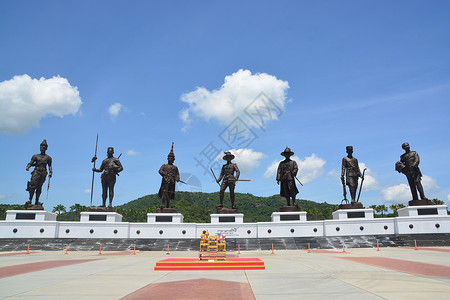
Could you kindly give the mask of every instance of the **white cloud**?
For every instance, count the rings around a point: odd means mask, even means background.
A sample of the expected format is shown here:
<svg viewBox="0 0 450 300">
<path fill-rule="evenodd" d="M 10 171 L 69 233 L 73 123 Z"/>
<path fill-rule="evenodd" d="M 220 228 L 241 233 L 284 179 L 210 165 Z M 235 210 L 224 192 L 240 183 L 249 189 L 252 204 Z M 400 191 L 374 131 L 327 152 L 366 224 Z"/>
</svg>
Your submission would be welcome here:
<svg viewBox="0 0 450 300">
<path fill-rule="evenodd" d="M 363 190 L 366 191 L 375 190 L 379 189 L 379 182 L 372 176 L 373 172 L 368 168 L 366 167 L 365 163 L 359 163 L 359 167 L 361 171 L 361 173 L 363 172 L 364 168 L 367 168 L 364 175 Z M 361 183 L 361 179 L 359 179 L 359 183 Z"/>
<path fill-rule="evenodd" d="M 423 175 L 422 178 L 422 184 L 425 191 L 434 191 L 439 189 L 441 188 L 437 185 L 437 181 L 433 178 L 430 177 L 426 175 Z"/>
<path fill-rule="evenodd" d="M 334 178 L 340 178 L 341 172 L 335 169 L 333 169 L 326 174 Z"/>
<path fill-rule="evenodd" d="M 39 122 L 43 117 L 53 115 L 61 118 L 68 114 L 74 115 L 78 112 L 82 102 L 77 87 L 71 86 L 67 79 L 57 76 L 47 79 L 42 77 L 39 79 L 33 79 L 26 74 L 14 76 L 11 80 L 6 80 L 0 83 L 0 131 L 10 134 L 24 134 L 29 131 L 32 127 L 39 127 Z"/>
<path fill-rule="evenodd" d="M 83 192 L 83 194 L 90 194 L 91 193 L 91 189 L 85 189 Z"/>
<path fill-rule="evenodd" d="M 450 204 L 450 194 L 448 194 L 447 199 L 447 200 Z"/>
<path fill-rule="evenodd" d="M 7 198 L 8 197 L 4 194 L 0 194 L 0 200 L 3 200 Z"/>
<path fill-rule="evenodd" d="M 388 201 L 393 201 L 398 202 L 411 200 L 411 195 L 409 187 L 407 184 L 401 184 L 393 186 L 384 189 L 381 191 L 385 200 Z"/>
<path fill-rule="evenodd" d="M 108 112 L 113 120 L 116 119 L 120 112 L 123 108 L 122 104 L 121 104 L 117 102 L 113 104 L 108 108 Z"/>
<path fill-rule="evenodd" d="M 408 184 L 400 184 L 386 188 L 381 191 L 386 201 L 397 201 L 395 202 L 404 201 L 408 201 L 412 199 L 410 189 Z M 437 184 L 436 180 L 426 175 L 422 175 L 422 184 L 426 197 L 428 191 L 434 191 L 440 188 Z"/>
<path fill-rule="evenodd" d="M 314 154 L 310 155 L 312 156 L 306 157 L 303 160 L 296 156 L 292 156 L 291 159 L 296 161 L 298 165 L 299 170 L 297 176 L 300 181 L 304 184 L 308 183 L 312 181 L 320 176 L 324 174 L 324 166 L 326 162 L 324 159 L 318 157 Z M 283 159 L 278 160 L 274 160 L 270 166 L 269 166 L 264 174 L 264 177 L 268 178 L 276 176 L 278 165 Z"/>
<path fill-rule="evenodd" d="M 192 121 L 191 117 L 195 116 L 207 121 L 214 119 L 223 125 L 229 125 L 238 115 L 247 126 L 260 127 L 266 125 L 260 123 L 261 116 L 256 115 L 257 111 L 264 113 L 264 121 L 275 120 L 284 109 L 286 101 L 286 93 L 289 86 L 288 82 L 277 79 L 276 77 L 265 73 L 259 73 L 253 74 L 248 70 L 241 69 L 230 75 L 225 77 L 224 84 L 218 89 L 210 91 L 203 87 L 199 87 L 194 91 L 181 95 L 180 99 L 190 106 L 182 110 L 179 115 L 184 123 L 184 131 Z M 244 113 L 245 108 L 253 118 Z M 267 111 L 267 107 L 272 108 Z M 254 100 L 258 98 L 256 102 Z"/>
<path fill-rule="evenodd" d="M 127 155 L 132 156 L 139 156 L 137 155 L 141 154 L 133 149 L 131 149 L 127 151 Z"/>
<path fill-rule="evenodd" d="M 252 170 L 260 165 L 260 160 L 267 156 L 261 152 L 256 152 L 250 149 L 244 148 L 242 149 L 233 149 L 229 150 L 235 157 L 233 161 L 238 165 L 239 170 L 243 173 L 247 174 L 251 174 Z M 218 161 L 224 160 L 223 159 L 224 154 L 222 153 L 217 156 L 215 160 Z"/>
</svg>

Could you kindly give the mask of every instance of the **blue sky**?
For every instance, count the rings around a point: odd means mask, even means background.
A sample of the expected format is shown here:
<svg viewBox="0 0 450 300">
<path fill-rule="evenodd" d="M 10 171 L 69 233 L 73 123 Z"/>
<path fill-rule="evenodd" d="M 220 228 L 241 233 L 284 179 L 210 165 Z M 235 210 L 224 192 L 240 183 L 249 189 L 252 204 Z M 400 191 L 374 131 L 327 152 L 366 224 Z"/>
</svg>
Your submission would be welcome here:
<svg viewBox="0 0 450 300">
<path fill-rule="evenodd" d="M 173 140 L 176 164 L 189 186 L 178 185 L 180 190 L 218 191 L 218 186 L 197 162 L 217 166 L 211 158 L 216 151 L 238 150 L 236 161 L 243 171 L 241 177 L 253 181 L 239 183 L 235 191 L 265 196 L 279 193 L 273 170 L 286 146 L 293 150 L 300 166 L 299 177 L 304 183 L 297 198 L 338 204 L 343 197 L 339 178 L 340 166 L 347 145 L 354 145 L 354 156 L 368 168 L 361 198 L 363 205 L 405 203 L 410 199 L 406 178 L 393 169 L 402 152 L 401 144 L 406 141 L 420 154 L 426 197 L 450 201 L 450 136 L 449 132 L 450 58 L 450 3 L 446 1 L 178 1 L 1 1 L 0 6 L 0 139 L 2 172 L 0 179 L 0 203 L 23 203 L 29 198 L 25 189 L 31 173 L 24 170 L 32 155 L 38 153 L 41 140 L 47 139 L 54 172 L 48 197 L 42 196 L 45 209 L 50 210 L 59 203 L 68 207 L 76 203 L 89 205 L 95 137 L 99 133 L 98 158 L 105 159 L 107 147 L 113 146 L 125 169 L 117 179 L 114 205 L 119 205 L 148 194 L 157 193 L 160 183 L 159 167 L 165 162 Z M 249 118 L 265 102 L 273 109 L 262 119 Z M 101 203 L 100 175 L 96 174 L 94 190 L 94 206 Z M 235 128 L 242 133 L 234 140 L 230 135 Z"/>
</svg>

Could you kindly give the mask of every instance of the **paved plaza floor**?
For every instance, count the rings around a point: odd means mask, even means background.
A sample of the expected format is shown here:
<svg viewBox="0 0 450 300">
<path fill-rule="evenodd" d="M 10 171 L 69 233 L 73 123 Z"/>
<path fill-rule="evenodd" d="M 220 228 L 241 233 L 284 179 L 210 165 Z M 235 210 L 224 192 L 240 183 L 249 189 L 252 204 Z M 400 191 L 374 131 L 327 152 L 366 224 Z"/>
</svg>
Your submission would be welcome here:
<svg viewBox="0 0 450 300">
<path fill-rule="evenodd" d="M 450 246 L 438 248 L 381 248 L 379 252 L 375 249 L 347 249 L 346 252 L 326 250 L 313 250 L 309 253 L 301 250 L 269 251 L 253 251 L 229 254 L 243 258 L 258 258 L 264 261 L 266 270 L 178 271 L 154 271 L 155 262 L 169 258 L 180 258 L 197 257 L 196 252 L 150 252 L 102 252 L 64 252 L 0 252 L 0 299 L 220 299 L 420 299 L 450 299 Z"/>
</svg>

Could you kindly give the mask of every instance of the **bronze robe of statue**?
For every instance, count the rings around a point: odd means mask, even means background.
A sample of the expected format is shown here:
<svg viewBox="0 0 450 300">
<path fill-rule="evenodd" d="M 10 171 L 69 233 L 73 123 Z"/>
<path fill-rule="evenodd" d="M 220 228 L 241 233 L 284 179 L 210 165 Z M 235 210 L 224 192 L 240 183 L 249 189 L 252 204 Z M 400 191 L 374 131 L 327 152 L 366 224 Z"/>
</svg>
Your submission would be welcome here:
<svg viewBox="0 0 450 300">
<path fill-rule="evenodd" d="M 276 179 L 280 184 L 280 195 L 286 198 L 293 197 L 294 200 L 295 197 L 299 192 L 296 186 L 295 181 L 295 177 L 298 172 L 298 168 L 297 163 L 289 158 L 287 158 L 280 162 L 278 166 Z"/>
<path fill-rule="evenodd" d="M 169 206 L 169 201 L 165 200 L 173 200 L 175 195 L 175 183 L 180 180 L 179 172 L 177 166 L 170 164 L 163 164 L 160 169 L 158 173 L 162 176 L 162 180 L 158 195 L 163 201 L 163 206 L 165 202 L 167 209 Z"/>
</svg>

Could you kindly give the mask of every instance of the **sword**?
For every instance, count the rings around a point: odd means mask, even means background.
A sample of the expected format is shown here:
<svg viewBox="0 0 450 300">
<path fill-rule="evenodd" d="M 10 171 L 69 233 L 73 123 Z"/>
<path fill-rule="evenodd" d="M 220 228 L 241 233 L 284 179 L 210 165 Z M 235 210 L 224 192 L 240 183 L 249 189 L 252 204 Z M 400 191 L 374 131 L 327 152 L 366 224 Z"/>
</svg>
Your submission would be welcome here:
<svg viewBox="0 0 450 300">
<path fill-rule="evenodd" d="M 303 186 L 302 182 L 295 176 L 294 177 L 298 182 L 301 186 Z"/>
<path fill-rule="evenodd" d="M 187 183 L 181 180 L 177 181 L 180 182 L 186 185 L 189 185 Z"/>
<path fill-rule="evenodd" d="M 93 194 L 94 180 L 95 176 L 95 171 L 93 171 L 92 178 L 91 193 L 91 197 L 90 206 L 92 207 Z M 95 163 L 97 158 L 96 156 L 97 152 L 98 140 L 98 134 L 97 134 L 95 150 L 95 152 L 94 156 L 91 161 L 92 162 L 94 163 L 93 168 L 95 168 Z"/>
<path fill-rule="evenodd" d="M 341 205 L 342 203 L 342 202 L 349 203 L 348 199 L 346 198 L 347 194 L 344 180 L 342 179 L 343 190 L 343 194 L 344 198 L 341 201 Z"/>
<path fill-rule="evenodd" d="M 121 157 L 122 153 L 120 153 L 120 155 L 116 158 L 119 159 Z M 119 175 L 121 174 L 117 173 L 114 175 L 121 176 Z"/>
<path fill-rule="evenodd" d="M 48 183 L 47 190 L 46 201 L 48 199 L 48 195 L 50 184 L 50 177 L 48 179 Z"/>
<path fill-rule="evenodd" d="M 211 171 L 215 179 L 215 180 L 219 186 L 221 185 L 217 182 L 217 179 L 211 167 L 210 169 Z"/>
<path fill-rule="evenodd" d="M 361 193 L 362 187 L 364 180 L 364 174 L 367 169 L 368 168 L 364 168 L 362 176 L 360 188 L 357 200 L 356 202 L 359 202 L 360 195 Z"/>
<path fill-rule="evenodd" d="M 252 180 L 244 179 L 227 179 L 230 181 L 250 181 Z"/>
</svg>

